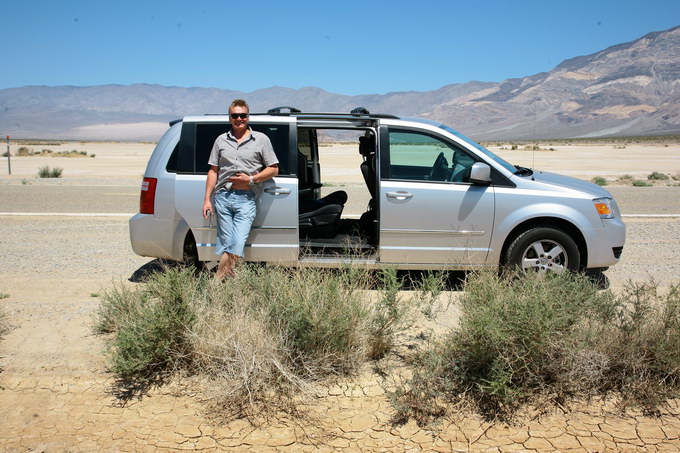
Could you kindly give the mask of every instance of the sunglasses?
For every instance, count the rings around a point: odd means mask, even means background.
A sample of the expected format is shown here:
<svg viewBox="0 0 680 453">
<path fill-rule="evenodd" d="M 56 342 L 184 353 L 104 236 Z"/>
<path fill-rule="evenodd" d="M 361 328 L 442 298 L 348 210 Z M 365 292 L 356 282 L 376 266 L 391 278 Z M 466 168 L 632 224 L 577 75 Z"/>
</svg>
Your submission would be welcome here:
<svg viewBox="0 0 680 453">
<path fill-rule="evenodd" d="M 249 114 L 247 113 L 231 113 L 230 116 L 230 118 L 235 120 L 236 118 L 244 119 L 248 118 Z"/>
</svg>

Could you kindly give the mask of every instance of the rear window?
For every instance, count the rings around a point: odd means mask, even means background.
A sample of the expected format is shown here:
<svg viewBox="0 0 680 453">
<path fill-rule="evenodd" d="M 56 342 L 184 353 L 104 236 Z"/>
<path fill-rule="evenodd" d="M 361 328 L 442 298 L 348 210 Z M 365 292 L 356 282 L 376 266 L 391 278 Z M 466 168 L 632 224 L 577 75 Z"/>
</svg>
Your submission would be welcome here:
<svg viewBox="0 0 680 453">
<path fill-rule="evenodd" d="M 226 132 L 230 127 L 229 123 L 183 123 L 178 149 L 176 167 L 178 173 L 206 174 L 209 168 L 208 160 L 215 140 L 218 136 Z M 266 134 L 269 138 L 279 161 L 279 175 L 289 175 L 289 126 L 285 124 L 266 125 L 258 124 L 249 125 L 253 130 Z"/>
</svg>

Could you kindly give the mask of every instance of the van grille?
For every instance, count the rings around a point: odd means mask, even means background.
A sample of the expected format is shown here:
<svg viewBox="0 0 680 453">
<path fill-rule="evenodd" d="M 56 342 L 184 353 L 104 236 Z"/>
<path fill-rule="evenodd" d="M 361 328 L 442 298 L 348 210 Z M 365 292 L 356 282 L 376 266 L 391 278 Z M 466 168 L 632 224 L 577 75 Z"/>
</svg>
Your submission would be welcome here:
<svg viewBox="0 0 680 453">
<path fill-rule="evenodd" d="M 619 246 L 621 247 L 614 247 L 612 248 L 614 256 L 614 257 L 619 260 L 623 250 L 623 246 Z"/>
</svg>

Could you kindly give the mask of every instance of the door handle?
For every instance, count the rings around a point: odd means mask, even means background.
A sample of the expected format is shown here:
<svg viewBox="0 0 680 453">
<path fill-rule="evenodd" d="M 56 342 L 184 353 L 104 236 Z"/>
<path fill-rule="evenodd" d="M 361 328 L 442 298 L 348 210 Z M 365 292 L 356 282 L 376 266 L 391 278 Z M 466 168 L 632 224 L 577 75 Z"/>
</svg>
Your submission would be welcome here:
<svg viewBox="0 0 680 453">
<path fill-rule="evenodd" d="M 291 193 L 291 189 L 287 188 L 275 187 L 270 187 L 272 188 L 268 188 L 264 189 L 265 192 L 271 194 L 275 195 L 284 194 L 289 194 Z"/>
<path fill-rule="evenodd" d="M 413 198 L 413 194 L 409 192 L 403 191 L 398 191 L 396 192 L 387 192 L 386 194 L 387 198 L 393 198 L 401 200 Z"/>
</svg>

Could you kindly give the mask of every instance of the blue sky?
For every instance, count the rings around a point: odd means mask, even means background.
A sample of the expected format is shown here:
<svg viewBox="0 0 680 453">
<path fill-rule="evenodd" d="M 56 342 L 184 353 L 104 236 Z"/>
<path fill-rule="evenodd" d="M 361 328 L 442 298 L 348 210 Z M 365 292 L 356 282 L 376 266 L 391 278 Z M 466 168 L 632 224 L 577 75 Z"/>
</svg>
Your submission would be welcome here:
<svg viewBox="0 0 680 453">
<path fill-rule="evenodd" d="M 446 85 L 474 80 L 496 81 L 548 71 L 565 59 L 587 54 L 680 24 L 680 0 L 500 1 L 353 1 L 256 1 L 180 1 L 168 0 L 70 1 L 0 0 L 0 38 L 3 62 L 0 66 L 0 89 L 30 85 L 90 85 L 149 83 L 169 86 L 226 88 L 248 92 L 273 86 L 296 88 L 315 86 L 332 92 L 350 95 L 436 89 Z"/>
</svg>

